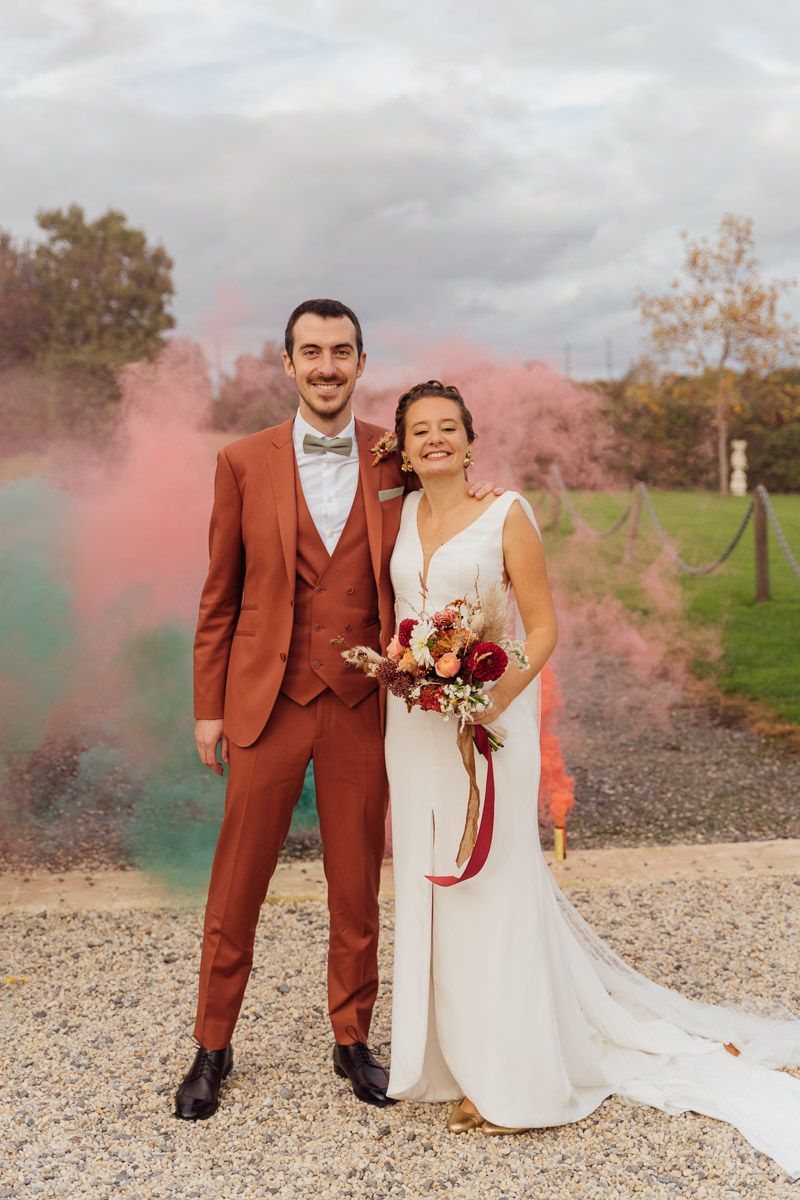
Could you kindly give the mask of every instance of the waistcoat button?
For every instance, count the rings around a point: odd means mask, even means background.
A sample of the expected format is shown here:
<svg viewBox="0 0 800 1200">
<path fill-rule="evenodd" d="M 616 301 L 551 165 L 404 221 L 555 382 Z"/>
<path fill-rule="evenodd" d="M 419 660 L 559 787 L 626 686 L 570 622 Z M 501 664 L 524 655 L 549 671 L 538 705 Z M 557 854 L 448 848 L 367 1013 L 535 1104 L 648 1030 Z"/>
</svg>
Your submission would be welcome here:
<svg viewBox="0 0 800 1200">
<path fill-rule="evenodd" d="M 346 593 L 349 594 L 353 594 L 354 590 L 353 587 L 349 586 L 346 589 Z"/>
<path fill-rule="evenodd" d="M 325 590 L 323 586 L 322 585 L 318 585 L 314 588 L 317 593 L 321 593 Z"/>
<path fill-rule="evenodd" d="M 319 669 L 321 666 L 321 661 L 314 659 L 311 664 L 314 669 Z"/>
<path fill-rule="evenodd" d="M 346 632 L 350 632 L 352 629 L 352 624 L 348 623 L 346 624 L 345 624 L 344 628 Z"/>
<path fill-rule="evenodd" d="M 322 624 L 318 623 L 314 623 L 314 629 L 318 631 L 322 629 L 323 628 Z"/>
</svg>

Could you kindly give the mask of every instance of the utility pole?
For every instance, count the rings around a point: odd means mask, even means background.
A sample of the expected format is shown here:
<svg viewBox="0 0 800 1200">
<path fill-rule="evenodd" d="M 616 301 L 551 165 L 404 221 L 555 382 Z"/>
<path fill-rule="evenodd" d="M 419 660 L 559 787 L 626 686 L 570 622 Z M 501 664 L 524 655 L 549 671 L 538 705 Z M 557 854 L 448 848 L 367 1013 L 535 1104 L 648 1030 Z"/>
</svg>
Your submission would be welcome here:
<svg viewBox="0 0 800 1200">
<path fill-rule="evenodd" d="M 213 344 L 214 375 L 215 381 L 214 394 L 218 398 L 221 388 L 221 377 L 222 373 L 221 366 L 221 357 L 219 339 L 215 338 Z"/>
</svg>

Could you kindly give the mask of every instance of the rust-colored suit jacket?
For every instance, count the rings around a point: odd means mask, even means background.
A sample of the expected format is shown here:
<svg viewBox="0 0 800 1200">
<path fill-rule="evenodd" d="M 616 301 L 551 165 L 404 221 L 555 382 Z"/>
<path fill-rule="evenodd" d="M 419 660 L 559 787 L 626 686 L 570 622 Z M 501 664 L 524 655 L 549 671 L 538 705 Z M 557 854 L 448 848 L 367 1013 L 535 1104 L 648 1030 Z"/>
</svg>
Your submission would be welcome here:
<svg viewBox="0 0 800 1200">
<path fill-rule="evenodd" d="M 218 456 L 209 540 L 210 569 L 202 592 L 194 648 L 194 717 L 224 720 L 224 732 L 235 745 L 250 746 L 264 729 L 281 687 L 292 635 L 296 573 L 297 517 L 295 493 L 295 465 L 291 419 L 226 446 Z M 389 561 L 398 531 L 406 481 L 395 453 L 376 466 L 370 448 L 386 430 L 356 419 L 355 430 L 371 560 L 377 586 L 382 646 L 388 645 L 394 625 L 394 602 L 389 573 Z M 250 635 L 236 637 L 239 621 L 245 622 Z M 342 610 L 342 626 L 348 618 Z"/>
</svg>

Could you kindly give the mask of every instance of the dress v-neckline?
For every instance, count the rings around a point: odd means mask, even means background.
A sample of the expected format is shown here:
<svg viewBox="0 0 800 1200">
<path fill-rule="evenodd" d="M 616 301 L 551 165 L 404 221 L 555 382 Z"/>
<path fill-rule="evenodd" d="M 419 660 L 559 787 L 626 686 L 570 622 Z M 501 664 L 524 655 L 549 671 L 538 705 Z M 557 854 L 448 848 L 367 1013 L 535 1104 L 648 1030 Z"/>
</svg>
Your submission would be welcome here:
<svg viewBox="0 0 800 1200">
<path fill-rule="evenodd" d="M 423 595 L 427 592 L 427 583 L 431 565 L 437 553 L 479 522 L 487 513 L 493 510 L 500 497 L 496 497 L 492 503 L 481 511 L 475 519 L 437 546 L 426 561 L 424 547 L 419 529 L 418 518 L 419 506 L 424 492 L 421 491 L 417 493 L 419 497 L 414 514 L 414 524 L 422 560 L 422 572 L 420 573 Z"/>
</svg>

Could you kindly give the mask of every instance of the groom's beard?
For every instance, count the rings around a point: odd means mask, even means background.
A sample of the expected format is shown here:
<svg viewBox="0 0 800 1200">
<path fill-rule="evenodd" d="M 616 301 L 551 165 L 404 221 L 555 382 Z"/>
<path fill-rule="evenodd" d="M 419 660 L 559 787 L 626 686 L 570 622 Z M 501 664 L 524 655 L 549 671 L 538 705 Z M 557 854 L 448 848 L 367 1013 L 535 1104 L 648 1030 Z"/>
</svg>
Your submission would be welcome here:
<svg viewBox="0 0 800 1200">
<path fill-rule="evenodd" d="M 348 389 L 347 381 L 335 377 L 331 379 L 320 379 L 308 382 L 301 395 L 308 407 L 319 417 L 323 420 L 334 421 L 348 406 L 355 387 L 355 380 Z M 337 393 L 336 400 L 326 403 L 314 390 L 314 383 L 322 383 L 324 382 L 341 384 L 341 391 Z"/>
</svg>

